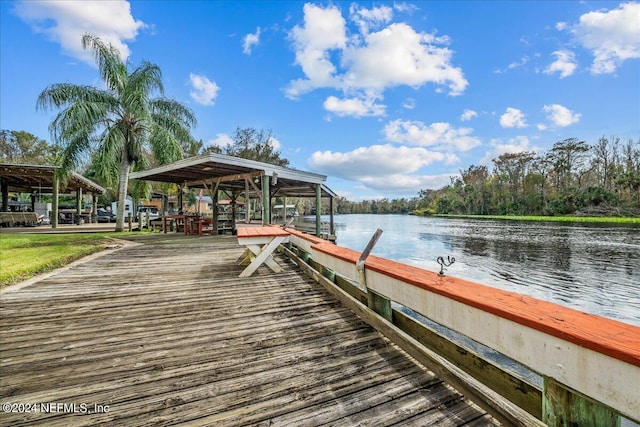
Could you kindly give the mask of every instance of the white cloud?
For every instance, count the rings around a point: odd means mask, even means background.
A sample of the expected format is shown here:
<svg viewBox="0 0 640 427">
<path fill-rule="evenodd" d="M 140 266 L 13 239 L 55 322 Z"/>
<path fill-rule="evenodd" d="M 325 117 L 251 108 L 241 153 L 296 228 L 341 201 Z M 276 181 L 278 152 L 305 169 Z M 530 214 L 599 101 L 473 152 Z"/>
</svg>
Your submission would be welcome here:
<svg viewBox="0 0 640 427">
<path fill-rule="evenodd" d="M 309 167 L 333 177 L 360 182 L 367 188 L 396 193 L 414 193 L 423 188 L 438 188 L 449 183 L 449 175 L 430 176 L 426 175 L 410 175 L 435 162 L 443 162 L 449 165 L 460 161 L 454 154 L 431 151 L 421 147 L 399 147 L 388 144 L 358 148 L 346 153 L 327 151 L 323 152 L 319 151 L 314 153 L 309 160 Z"/>
<path fill-rule="evenodd" d="M 271 136 L 269 140 L 270 145 L 272 146 L 274 150 L 278 150 L 281 148 L 281 144 L 279 140 L 272 136 Z"/>
<path fill-rule="evenodd" d="M 508 65 L 508 69 L 513 69 L 518 68 L 525 65 L 529 62 L 529 57 L 525 55 L 518 62 L 514 62 Z"/>
<path fill-rule="evenodd" d="M 394 175 L 383 177 L 368 177 L 362 181 L 367 188 L 384 192 L 396 194 L 410 194 L 417 195 L 418 191 L 424 189 L 439 189 L 449 184 L 452 176 L 458 175 L 456 172 L 451 174 L 431 175 Z"/>
<path fill-rule="evenodd" d="M 250 33 L 246 35 L 243 39 L 243 53 L 247 55 L 251 55 L 253 46 L 257 46 L 259 44 L 260 40 L 261 28 L 257 26 L 256 33 L 252 34 Z"/>
<path fill-rule="evenodd" d="M 500 156 L 507 153 L 518 153 L 526 151 L 538 151 L 538 147 L 531 147 L 529 139 L 525 136 L 519 136 L 504 142 L 498 139 L 490 141 L 491 150 L 487 151 L 484 157 L 479 162 L 480 165 L 490 165 L 494 159 L 496 159 Z"/>
<path fill-rule="evenodd" d="M 414 98 L 408 97 L 403 103 L 403 108 L 408 109 L 410 110 L 415 108 L 416 104 L 416 102 Z"/>
<path fill-rule="evenodd" d="M 436 147 L 439 149 L 450 151 L 456 150 L 463 151 L 467 151 L 481 144 L 479 139 L 470 135 L 473 129 L 469 128 L 455 128 L 448 123 L 434 123 L 427 125 L 419 121 L 404 121 L 399 119 L 389 122 L 384 128 L 385 138 L 389 141 L 398 143 L 422 146 Z"/>
<path fill-rule="evenodd" d="M 214 105 L 214 102 L 220 88 L 216 83 L 211 81 L 204 75 L 199 75 L 191 73 L 189 77 L 192 88 L 189 95 L 199 104 L 209 106 Z"/>
<path fill-rule="evenodd" d="M 361 33 L 365 35 L 369 33 L 370 28 L 377 28 L 391 21 L 393 16 L 393 8 L 386 6 L 374 7 L 371 9 L 360 7 L 354 3 L 350 7 L 350 14 L 351 20 L 355 22 Z"/>
<path fill-rule="evenodd" d="M 346 153 L 327 151 L 313 153 L 308 164 L 315 170 L 319 170 L 332 176 L 361 181 L 367 177 L 382 176 L 411 173 L 434 162 L 451 162 L 459 160 L 455 155 L 432 151 L 419 147 L 399 147 L 389 144 L 361 147 Z"/>
<path fill-rule="evenodd" d="M 561 105 L 557 104 L 553 104 L 551 105 L 544 105 L 543 110 L 544 112 L 548 113 L 547 118 L 556 126 L 561 127 L 565 127 L 573 124 L 578 122 L 581 116 L 581 114 L 573 112 L 567 108 Z"/>
<path fill-rule="evenodd" d="M 347 116 L 359 117 L 370 116 L 381 116 L 385 114 L 385 106 L 381 104 L 376 104 L 374 99 L 367 99 L 351 98 L 341 100 L 334 96 L 329 96 L 325 101 L 323 105 L 326 110 L 338 116 L 344 117 Z"/>
<path fill-rule="evenodd" d="M 416 88 L 428 83 L 448 86 L 450 95 L 460 95 L 465 89 L 468 83 L 460 69 L 452 66 L 450 63 L 453 52 L 442 45 L 448 44 L 448 38 L 417 32 L 405 23 L 394 23 L 380 31 L 368 34 L 365 38 L 365 46 L 350 46 L 343 51 L 342 63 L 348 68 L 343 78 L 346 87 L 354 89 L 382 91 L 390 87 L 405 85 Z"/>
<path fill-rule="evenodd" d="M 505 128 L 511 128 L 515 127 L 519 128 L 523 128 L 527 126 L 525 119 L 525 115 L 519 109 L 508 107 L 505 112 L 500 118 L 500 125 Z"/>
<path fill-rule="evenodd" d="M 478 114 L 476 111 L 468 109 L 465 109 L 463 113 L 460 118 L 462 122 L 463 121 L 468 121 L 472 119 L 473 118 L 478 116 Z"/>
<path fill-rule="evenodd" d="M 293 41 L 296 54 L 296 64 L 300 65 L 307 79 L 300 79 L 290 82 L 290 86 L 286 89 L 287 96 L 293 98 L 319 87 L 332 87 L 337 85 L 334 75 L 336 68 L 331 62 L 329 54 L 331 50 L 344 48 L 347 41 L 345 23 L 340 10 L 334 6 L 330 6 L 325 9 L 307 2 L 304 6 L 304 26 L 295 26 L 289 34 Z"/>
<path fill-rule="evenodd" d="M 560 78 L 564 78 L 570 76 L 576 71 L 577 65 L 574 53 L 568 50 L 559 50 L 552 53 L 557 59 L 547 67 L 544 71 L 545 74 L 552 74 L 556 72 L 560 73 Z"/>
<path fill-rule="evenodd" d="M 557 23 L 556 23 L 555 27 L 558 31 L 562 31 L 566 29 L 568 25 L 567 24 L 566 22 L 559 22 Z"/>
<path fill-rule="evenodd" d="M 626 60 L 640 58 L 640 3 L 636 2 L 620 3 L 619 8 L 606 11 L 595 11 L 587 13 L 581 16 L 578 23 L 573 27 L 572 32 L 581 45 L 592 52 L 594 59 L 590 71 L 595 74 L 603 74 L 612 73 Z"/>
<path fill-rule="evenodd" d="M 226 147 L 234 144 L 234 142 L 232 138 L 227 134 L 223 133 L 216 134 L 216 138 L 209 140 L 208 143 L 211 146 L 217 146 L 221 148 L 225 148 Z"/>
<path fill-rule="evenodd" d="M 81 42 L 82 36 L 86 33 L 91 33 L 118 49 L 123 60 L 127 59 L 131 53 L 125 41 L 134 41 L 140 29 L 145 28 L 145 24 L 139 20 L 135 20 L 131 14 L 129 1 L 118 0 L 108 1 L 37 1 L 31 0 L 17 2 L 14 9 L 21 19 L 29 24 L 34 31 L 44 34 L 53 41 L 60 44 L 66 54 L 95 66 L 92 53 L 83 49 Z"/>
<path fill-rule="evenodd" d="M 319 88 L 327 88 L 341 91 L 346 99 L 381 99 L 386 89 L 403 85 L 418 88 L 428 83 L 434 83 L 440 88 L 448 88 L 449 95 L 461 95 L 468 84 L 461 69 L 451 65 L 453 53 L 448 47 L 449 39 L 415 31 L 412 27 L 404 23 L 391 23 L 392 9 L 386 6 L 370 9 L 351 7 L 351 18 L 360 29 L 356 35 L 348 37 L 347 23 L 338 7 L 334 6 L 321 7 L 313 4 L 304 4 L 304 24 L 295 26 L 289 34 L 296 57 L 295 63 L 303 69 L 304 77 L 290 82 L 284 93 L 292 99 Z M 373 27 L 379 27 L 388 26 L 372 32 Z M 338 104 L 324 102 L 330 107 Z"/>
</svg>

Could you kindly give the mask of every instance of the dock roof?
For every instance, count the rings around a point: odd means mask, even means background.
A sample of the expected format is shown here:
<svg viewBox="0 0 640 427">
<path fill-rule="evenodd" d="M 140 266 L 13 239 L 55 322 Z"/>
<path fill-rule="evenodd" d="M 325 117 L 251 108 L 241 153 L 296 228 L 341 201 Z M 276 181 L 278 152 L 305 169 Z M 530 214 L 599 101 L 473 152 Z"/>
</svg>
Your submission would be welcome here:
<svg viewBox="0 0 640 427">
<path fill-rule="evenodd" d="M 9 192 L 25 192 L 30 193 L 34 191 L 51 190 L 53 186 L 54 174 L 60 167 L 51 165 L 37 165 L 6 163 L 0 163 L 0 179 L 7 183 Z M 60 193 L 74 191 L 80 188 L 85 191 L 93 193 L 104 194 L 106 191 L 103 187 L 75 172 L 73 172 L 66 184 L 61 183 Z"/>
<path fill-rule="evenodd" d="M 187 186 L 191 188 L 202 188 L 214 181 L 218 181 L 221 189 L 235 191 L 243 191 L 245 187 L 245 179 L 249 177 L 256 178 L 263 176 L 271 177 L 271 185 L 273 194 L 277 196 L 302 197 L 316 197 L 316 185 L 321 185 L 321 197 L 337 197 L 335 193 L 324 184 L 327 177 L 323 175 L 251 160 L 214 153 L 203 154 L 144 171 L 130 173 L 130 178 L 161 182 L 168 182 Z"/>
</svg>

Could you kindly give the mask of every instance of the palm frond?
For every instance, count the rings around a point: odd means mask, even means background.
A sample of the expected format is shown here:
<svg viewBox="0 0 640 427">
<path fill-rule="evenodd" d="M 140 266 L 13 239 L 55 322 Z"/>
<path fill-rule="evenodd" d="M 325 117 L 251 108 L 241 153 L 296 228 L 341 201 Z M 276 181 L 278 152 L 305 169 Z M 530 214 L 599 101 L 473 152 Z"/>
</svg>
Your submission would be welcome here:
<svg viewBox="0 0 640 427">
<path fill-rule="evenodd" d="M 168 129 L 163 126 L 154 126 L 151 133 L 150 142 L 151 150 L 159 164 L 166 164 L 181 159 L 183 155 L 181 145 L 178 139 L 176 139 L 172 132 L 168 131 Z"/>
<path fill-rule="evenodd" d="M 51 85 L 44 89 L 37 98 L 36 107 L 39 110 L 47 110 L 50 108 L 59 108 L 67 106 L 77 102 L 105 103 L 104 104 L 114 105 L 116 101 L 110 92 L 89 86 L 71 84 L 67 83 L 60 83 Z"/>
<path fill-rule="evenodd" d="M 193 127 L 197 125 L 197 120 L 193 111 L 184 105 L 174 100 L 162 97 L 153 99 L 150 103 L 150 110 L 153 115 L 157 117 L 174 117 L 179 120 L 182 126 L 188 128 Z"/>
<path fill-rule="evenodd" d="M 125 86 L 128 75 L 126 65 L 122 60 L 119 52 L 115 47 L 110 44 L 106 44 L 95 35 L 87 33 L 82 38 L 82 45 L 84 49 L 90 48 L 93 52 L 101 77 L 109 89 L 120 94 Z"/>
<path fill-rule="evenodd" d="M 120 169 L 120 156 L 122 152 L 122 148 L 125 144 L 124 137 L 119 127 L 113 126 L 104 129 L 98 140 L 95 157 L 100 160 L 96 162 L 96 173 L 100 178 L 104 180 L 107 185 L 114 186 L 118 180 Z"/>
</svg>

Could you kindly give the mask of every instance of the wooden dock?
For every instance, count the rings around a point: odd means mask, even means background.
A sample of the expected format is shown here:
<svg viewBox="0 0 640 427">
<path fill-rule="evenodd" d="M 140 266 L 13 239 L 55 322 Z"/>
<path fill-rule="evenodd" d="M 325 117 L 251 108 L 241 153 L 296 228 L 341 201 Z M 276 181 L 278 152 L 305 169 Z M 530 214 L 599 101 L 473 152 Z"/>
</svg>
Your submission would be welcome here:
<svg viewBox="0 0 640 427">
<path fill-rule="evenodd" d="M 19 412 L 0 413 L 0 426 L 145 425 L 391 425 L 483 426 L 500 424 L 357 317 L 284 257 L 277 260 L 286 270 L 276 275 L 263 265 L 251 278 L 237 278 L 243 268 L 235 262 L 243 250 L 232 236 L 188 237 L 172 234 L 140 237 L 140 245 L 126 247 L 83 263 L 22 288 L 3 291 L 0 297 L 0 400 L 4 408 Z"/>
</svg>

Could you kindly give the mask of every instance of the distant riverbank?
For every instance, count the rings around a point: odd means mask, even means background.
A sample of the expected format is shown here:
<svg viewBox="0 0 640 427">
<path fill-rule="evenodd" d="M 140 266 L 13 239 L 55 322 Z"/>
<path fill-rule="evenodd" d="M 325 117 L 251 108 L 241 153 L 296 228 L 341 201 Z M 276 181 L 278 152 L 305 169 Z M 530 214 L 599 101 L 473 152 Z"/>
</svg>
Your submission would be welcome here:
<svg viewBox="0 0 640 427">
<path fill-rule="evenodd" d="M 605 217 L 583 216 L 527 216 L 505 215 L 479 215 L 441 214 L 430 215 L 417 211 L 412 214 L 425 217 L 452 218 L 481 220 L 485 219 L 490 220 L 506 220 L 525 221 L 548 222 L 570 222 L 593 223 L 608 223 L 631 224 L 640 224 L 640 217 Z"/>
</svg>

